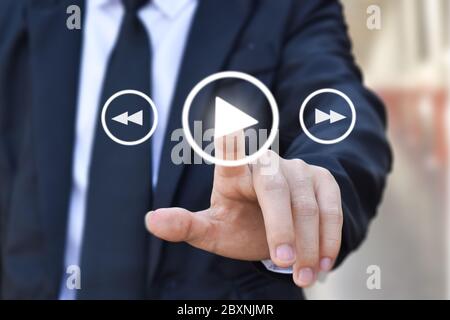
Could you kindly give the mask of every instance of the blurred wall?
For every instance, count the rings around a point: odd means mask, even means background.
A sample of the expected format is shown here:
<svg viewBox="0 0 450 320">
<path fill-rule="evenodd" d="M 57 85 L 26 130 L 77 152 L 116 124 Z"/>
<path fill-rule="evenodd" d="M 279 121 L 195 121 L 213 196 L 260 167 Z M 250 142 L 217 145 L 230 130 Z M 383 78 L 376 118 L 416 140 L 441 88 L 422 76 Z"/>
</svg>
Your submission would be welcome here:
<svg viewBox="0 0 450 320">
<path fill-rule="evenodd" d="M 386 103 L 389 120 L 388 132 L 394 150 L 394 166 L 377 218 L 373 221 L 367 239 L 359 249 L 346 260 L 344 264 L 313 287 L 307 290 L 308 299 L 449 299 L 450 241 L 450 218 L 448 212 L 449 182 L 448 164 L 449 114 L 449 34 L 450 0 L 344 0 L 345 13 L 354 45 L 354 54 L 364 73 L 366 84 L 379 94 Z M 381 28 L 372 30 L 367 27 L 367 8 L 375 4 L 381 12 Z M 381 289 L 368 289 L 366 282 L 369 276 L 366 269 L 372 265 L 378 266 L 380 270 Z"/>
</svg>

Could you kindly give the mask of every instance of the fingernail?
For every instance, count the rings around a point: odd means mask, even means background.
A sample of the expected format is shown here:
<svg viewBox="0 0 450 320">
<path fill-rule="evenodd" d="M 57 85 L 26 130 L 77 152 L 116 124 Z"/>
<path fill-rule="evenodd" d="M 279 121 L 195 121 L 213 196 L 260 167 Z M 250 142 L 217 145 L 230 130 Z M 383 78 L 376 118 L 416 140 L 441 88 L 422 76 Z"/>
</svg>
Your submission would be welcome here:
<svg viewBox="0 0 450 320">
<path fill-rule="evenodd" d="M 149 211 L 145 216 L 145 222 L 148 226 L 150 216 L 153 212 L 154 211 Z"/>
<path fill-rule="evenodd" d="M 310 268 L 304 268 L 299 271 L 298 280 L 301 286 L 309 286 L 314 280 L 314 271 Z"/>
<path fill-rule="evenodd" d="M 326 257 L 320 260 L 320 269 L 323 271 L 330 271 L 332 266 L 332 260 L 330 258 Z"/>
<path fill-rule="evenodd" d="M 284 261 L 292 261 L 294 258 L 294 252 L 293 247 L 287 244 L 284 244 L 279 246 L 276 249 L 276 255 L 277 259 Z"/>
</svg>

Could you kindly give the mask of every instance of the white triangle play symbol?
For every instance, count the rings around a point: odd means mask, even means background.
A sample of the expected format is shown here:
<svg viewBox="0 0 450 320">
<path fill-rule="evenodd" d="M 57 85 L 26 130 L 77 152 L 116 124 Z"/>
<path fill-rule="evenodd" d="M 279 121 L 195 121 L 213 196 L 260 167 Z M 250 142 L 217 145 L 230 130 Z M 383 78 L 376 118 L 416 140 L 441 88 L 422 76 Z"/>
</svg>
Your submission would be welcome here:
<svg viewBox="0 0 450 320">
<path fill-rule="evenodd" d="M 219 97 L 216 97 L 215 102 L 215 129 L 214 134 L 215 138 L 221 137 L 249 127 L 257 124 L 258 121 L 223 99 Z"/>
<path fill-rule="evenodd" d="M 347 117 L 331 110 L 330 113 L 330 123 L 332 123 L 342 120 L 346 118 Z"/>
<path fill-rule="evenodd" d="M 121 123 L 125 125 L 128 125 L 128 122 L 131 122 L 137 124 L 141 126 L 143 125 L 143 111 L 141 110 L 129 116 L 128 117 L 128 112 L 125 112 L 111 119 L 117 122 Z"/>
<path fill-rule="evenodd" d="M 111 119 L 113 120 L 120 123 L 127 125 L 128 125 L 128 112 L 125 112 Z"/>
<path fill-rule="evenodd" d="M 143 112 L 142 110 L 133 114 L 128 117 L 128 121 L 132 122 L 141 126 L 143 125 Z"/>
<path fill-rule="evenodd" d="M 346 116 L 340 114 L 334 111 L 330 110 L 330 114 L 328 114 L 316 108 L 315 111 L 315 124 L 316 124 L 329 120 L 330 123 L 334 123 L 338 121 L 342 120 L 346 118 Z"/>
<path fill-rule="evenodd" d="M 326 121 L 330 119 L 330 116 L 326 113 L 316 108 L 315 111 L 315 124 L 317 124 Z"/>
</svg>

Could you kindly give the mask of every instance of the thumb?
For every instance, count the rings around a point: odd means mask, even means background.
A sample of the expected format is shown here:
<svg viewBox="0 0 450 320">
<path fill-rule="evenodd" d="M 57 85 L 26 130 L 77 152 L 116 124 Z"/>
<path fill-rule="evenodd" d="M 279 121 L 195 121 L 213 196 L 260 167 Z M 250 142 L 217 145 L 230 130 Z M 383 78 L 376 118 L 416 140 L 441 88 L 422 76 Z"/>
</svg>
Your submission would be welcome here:
<svg viewBox="0 0 450 320">
<path fill-rule="evenodd" d="M 198 248 L 209 251 L 212 251 L 214 239 L 210 237 L 214 224 L 208 213 L 209 209 L 194 213 L 188 210 L 181 208 L 163 208 L 147 213 L 145 220 L 147 229 L 155 236 L 164 240 L 172 242 L 180 242 L 184 241 Z"/>
</svg>

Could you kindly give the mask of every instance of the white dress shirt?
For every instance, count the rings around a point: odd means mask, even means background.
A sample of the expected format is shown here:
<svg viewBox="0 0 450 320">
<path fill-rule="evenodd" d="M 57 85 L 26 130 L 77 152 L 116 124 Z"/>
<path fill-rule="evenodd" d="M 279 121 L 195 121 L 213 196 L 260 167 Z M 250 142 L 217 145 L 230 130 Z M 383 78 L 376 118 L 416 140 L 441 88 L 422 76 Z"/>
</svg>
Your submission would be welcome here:
<svg viewBox="0 0 450 320">
<path fill-rule="evenodd" d="M 120 0 L 90 0 L 86 2 L 83 28 L 81 66 L 76 121 L 76 129 L 73 158 L 72 179 L 72 185 L 68 218 L 65 254 L 65 268 L 72 265 L 79 266 L 80 262 L 84 223 L 85 219 L 89 171 L 102 87 L 108 60 L 117 39 L 124 10 Z M 197 0 L 153 0 L 139 10 L 139 16 L 150 36 L 152 48 L 152 80 L 151 97 L 157 107 L 159 119 L 157 128 L 152 137 L 152 184 L 156 185 L 165 130 L 170 111 L 170 107 L 189 30 L 197 5 Z M 63 280 L 61 284 L 60 299 L 74 299 L 76 295 L 76 290 L 66 288 L 66 280 L 68 275 L 64 273 Z M 268 269 L 277 272 L 290 272 L 292 271 L 278 268 L 268 260 L 263 262 Z M 81 269 L 81 289 L 83 283 Z"/>
<path fill-rule="evenodd" d="M 86 2 L 84 24 L 82 30 L 83 34 L 80 81 L 79 86 L 72 174 L 72 185 L 67 228 L 65 260 L 65 266 L 80 265 L 81 250 L 83 237 L 83 229 L 85 219 L 89 170 L 99 108 L 103 81 L 106 71 L 108 59 L 115 45 L 124 11 L 120 0 L 90 0 Z M 158 111 L 158 126 L 152 137 L 152 183 L 156 185 L 163 140 L 180 65 L 187 37 L 197 4 L 197 0 L 154 0 L 139 10 L 139 15 L 151 39 L 152 51 L 152 97 Z M 76 290 L 69 290 L 66 286 L 67 275 L 64 273 L 60 294 L 60 299 L 75 299 Z M 82 269 L 81 271 L 81 288 L 82 286 Z"/>
</svg>

